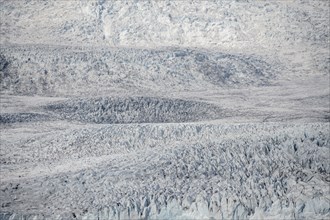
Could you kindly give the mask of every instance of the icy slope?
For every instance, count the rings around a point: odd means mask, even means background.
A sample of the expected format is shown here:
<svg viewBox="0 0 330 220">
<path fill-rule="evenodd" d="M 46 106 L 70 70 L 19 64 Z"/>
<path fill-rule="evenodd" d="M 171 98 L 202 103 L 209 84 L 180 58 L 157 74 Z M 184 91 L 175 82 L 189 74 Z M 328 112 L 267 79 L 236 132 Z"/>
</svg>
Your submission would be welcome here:
<svg viewBox="0 0 330 220">
<path fill-rule="evenodd" d="M 102 0 L 94 1 L 82 0 L 78 1 L 7 1 L 1 0 L 1 16 L 6 19 L 1 19 L 1 43 L 37 44 L 68 45 L 100 45 L 153 47 L 158 46 L 179 46 L 215 48 L 223 47 L 232 48 L 252 48 L 261 47 L 272 49 L 279 47 L 286 47 L 293 44 L 303 46 L 307 44 L 325 44 L 328 40 L 329 2 L 320 0 L 256 1 L 242 0 L 238 1 L 109 1 Z"/>
<path fill-rule="evenodd" d="M 329 31 L 330 7 L 328 1 L 318 0 L 259 1 L 125 1 L 107 1 L 103 0 L 93 1 L 78 0 L 74 1 L 8 1 L 2 0 L 0 10 L 1 18 L 1 45 L 11 45 L 12 43 L 22 45 L 53 45 L 106 47 L 110 46 L 131 48 L 186 47 L 208 48 L 212 50 L 254 54 L 260 53 L 278 57 L 290 67 L 290 71 L 299 70 L 299 74 L 316 70 L 323 72 L 329 71 Z"/>
<path fill-rule="evenodd" d="M 329 186 L 329 175 L 330 169 L 327 156 L 329 149 L 329 124 L 302 124 L 298 125 L 278 124 L 259 124 L 216 125 L 202 123 L 198 124 L 139 125 L 85 126 L 47 135 L 34 136 L 34 140 L 15 144 L 20 150 L 11 156 L 7 149 L 1 159 L 3 181 L 0 194 L 3 199 L 2 205 L 2 218 L 7 219 L 14 210 L 16 217 L 23 215 L 31 218 L 35 216 L 68 219 L 78 218 L 87 219 L 190 219 L 195 218 L 234 219 L 286 218 L 293 219 L 328 218 L 330 209 Z M 45 167 L 38 170 L 33 166 L 37 162 Z M 10 176 L 9 168 L 15 169 L 16 176 Z"/>
<path fill-rule="evenodd" d="M 48 1 L 24 0 L 14 1 L 0 0 L 0 220 L 29 219 L 86 219 L 289 219 L 330 219 L 330 126 L 330 94 L 329 1 L 317 0 L 256 1 L 252 0 L 188 1 L 131 1 L 83 0 Z"/>
<path fill-rule="evenodd" d="M 1 55 L 0 60 L 1 90 L 8 90 L 15 94 L 66 95 L 70 94 L 93 93 L 112 88 L 147 90 L 165 90 L 169 88 L 176 90 L 194 90 L 206 87 L 211 88 L 248 85 L 265 85 L 270 83 L 279 73 L 283 68 L 276 59 L 254 55 L 223 53 L 225 52 L 213 52 L 205 50 L 198 50 L 174 48 L 165 48 L 161 50 L 147 49 L 68 47 L 30 46 L 3 46 L 0 50 Z M 91 84 L 96 86 L 91 88 Z"/>
</svg>

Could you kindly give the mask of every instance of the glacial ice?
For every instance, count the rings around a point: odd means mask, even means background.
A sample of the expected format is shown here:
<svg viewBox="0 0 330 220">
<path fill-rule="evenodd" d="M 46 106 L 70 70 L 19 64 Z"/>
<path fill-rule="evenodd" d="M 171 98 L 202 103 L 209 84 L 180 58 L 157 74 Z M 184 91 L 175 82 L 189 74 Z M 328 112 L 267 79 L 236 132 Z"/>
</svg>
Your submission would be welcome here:
<svg viewBox="0 0 330 220">
<path fill-rule="evenodd" d="M 198 219 L 202 218 L 213 219 L 236 219 L 313 218 L 317 217 L 326 218 L 329 214 L 328 176 L 330 171 L 328 160 L 329 142 L 329 127 L 325 124 L 305 124 L 292 126 L 287 124 L 261 125 L 246 124 L 236 125 L 211 125 L 207 124 L 193 125 L 180 125 L 170 124 L 160 126 L 156 124 L 146 124 L 144 125 L 106 125 L 102 128 L 87 128 L 62 132 L 53 137 L 42 136 L 33 142 L 24 144 L 26 151 L 19 156 L 20 160 L 3 161 L 12 165 L 38 162 L 46 164 L 54 159 L 63 161 L 80 160 L 108 155 L 109 159 L 97 165 L 97 170 L 93 167 L 83 168 L 64 174 L 59 173 L 52 176 L 41 176 L 16 182 L 20 184 L 16 188 L 14 183 L 7 183 L 1 187 L 1 197 L 20 195 L 20 200 L 35 199 L 37 204 L 42 200 L 45 207 L 51 206 L 51 212 L 45 211 L 46 215 L 58 213 L 60 217 L 65 219 L 65 213 L 56 210 L 65 210 L 68 204 L 75 214 L 83 219 L 134 219 L 138 218 L 159 219 Z M 17 201 L 13 200 L 11 204 L 18 208 L 23 205 Z M 30 150 L 37 151 L 32 158 L 27 154 Z M 239 131 L 245 135 L 238 136 Z"/>
<path fill-rule="evenodd" d="M 109 1 L 105 0 L 45 1 L 24 0 L 16 1 L 0 1 L 0 220 L 33 219 L 65 220 L 78 219 L 92 220 L 123 219 L 330 219 L 330 144 L 329 31 L 330 9 L 329 1 L 316 0 L 264 1 L 241 0 L 231 1 Z"/>
</svg>

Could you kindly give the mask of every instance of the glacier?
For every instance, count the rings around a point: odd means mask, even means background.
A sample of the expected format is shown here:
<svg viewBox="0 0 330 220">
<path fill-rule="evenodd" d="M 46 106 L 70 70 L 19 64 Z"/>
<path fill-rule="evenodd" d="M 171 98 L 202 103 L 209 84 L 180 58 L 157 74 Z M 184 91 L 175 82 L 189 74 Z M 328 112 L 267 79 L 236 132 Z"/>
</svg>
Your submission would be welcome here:
<svg viewBox="0 0 330 220">
<path fill-rule="evenodd" d="M 330 219 L 330 58 L 329 37 L 330 5 L 328 1 L 318 0 L 256 1 L 249 0 L 181 1 L 131 1 L 91 0 L 45 1 L 28 0 L 12 1 L 0 0 L 0 220 L 31 220 L 182 219 L 256 219 Z"/>
</svg>

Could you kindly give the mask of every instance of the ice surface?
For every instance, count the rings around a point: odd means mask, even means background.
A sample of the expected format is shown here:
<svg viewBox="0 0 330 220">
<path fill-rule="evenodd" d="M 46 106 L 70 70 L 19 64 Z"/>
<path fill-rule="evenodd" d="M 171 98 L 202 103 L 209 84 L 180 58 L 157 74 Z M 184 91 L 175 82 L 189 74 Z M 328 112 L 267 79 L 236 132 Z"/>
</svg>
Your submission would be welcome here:
<svg viewBox="0 0 330 220">
<path fill-rule="evenodd" d="M 72 213 L 79 218 L 114 219 L 121 218 L 183 219 L 192 218 L 239 219 L 267 217 L 272 218 L 312 218 L 319 215 L 326 219 L 329 214 L 329 201 L 328 186 L 330 167 L 328 162 L 329 142 L 329 126 L 325 124 L 259 124 L 214 125 L 201 123 L 199 124 L 175 124 L 159 125 L 155 124 L 135 125 L 105 125 L 101 128 L 88 126 L 57 132 L 52 135 L 37 135 L 32 142 L 28 140 L 14 146 L 21 151 L 5 150 L 1 159 L 3 176 L 9 179 L 1 186 L 2 209 L 9 211 L 11 206 L 18 210 L 25 210 L 24 214 L 35 215 L 33 210 L 37 208 L 46 216 L 72 217 Z M 33 167 L 35 163 L 43 164 L 44 168 L 36 172 Z M 20 177 L 8 176 L 10 166 Z M 88 166 L 79 166 L 87 162 Z"/>
<path fill-rule="evenodd" d="M 160 123 L 198 121 L 207 119 L 210 120 L 225 117 L 221 115 L 221 108 L 207 103 L 190 101 L 178 99 L 169 99 L 149 97 L 119 98 L 108 98 L 104 97 L 102 98 L 86 100 L 81 99 L 62 102 L 45 106 L 45 109 L 55 114 L 61 118 L 86 122 L 115 124 L 122 123 Z"/>
<path fill-rule="evenodd" d="M 273 1 L 269 2 L 261 1 L 184 1 L 137 1 L 83 1 L 55 2 L 19 1 L 14 4 L 9 1 L 1 1 L 1 13 L 5 19 L 1 19 L 1 41 L 5 43 L 35 43 L 57 45 L 103 45 L 137 47 L 177 46 L 211 48 L 233 48 L 238 47 L 252 48 L 261 47 L 277 51 L 278 47 L 295 45 L 314 44 L 322 45 L 328 41 L 329 2 L 321 0 L 314 1 L 304 0 Z"/>
<path fill-rule="evenodd" d="M 264 61 L 262 57 L 254 55 L 235 54 L 187 49 L 177 49 L 169 48 L 161 50 L 143 49 L 129 49 L 69 47 L 59 47 L 36 46 L 32 47 L 16 46 L 0 48 L 1 58 L 2 77 L 0 90 L 9 90 L 16 94 L 62 95 L 69 93 L 96 93 L 100 90 L 115 87 L 132 89 L 165 90 L 170 87 L 175 90 L 195 90 L 206 86 L 211 88 L 248 85 L 262 85 L 269 84 L 278 74 L 281 67 L 275 60 Z M 94 83 L 98 83 L 98 88 L 88 86 Z"/>
<path fill-rule="evenodd" d="M 46 1 L 25 0 L 14 1 L 0 0 L 0 220 L 29 219 L 99 219 L 330 219 L 330 98 L 329 1 L 317 0 L 256 1 L 245 0 L 225 1 L 111 1 L 104 0 Z"/>
</svg>

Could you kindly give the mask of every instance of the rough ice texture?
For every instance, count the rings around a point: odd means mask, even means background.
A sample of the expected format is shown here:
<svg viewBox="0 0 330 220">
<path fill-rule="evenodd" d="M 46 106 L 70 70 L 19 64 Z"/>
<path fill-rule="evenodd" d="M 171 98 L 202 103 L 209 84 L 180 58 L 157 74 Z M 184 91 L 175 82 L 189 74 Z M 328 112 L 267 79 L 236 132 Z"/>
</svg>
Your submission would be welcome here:
<svg viewBox="0 0 330 220">
<path fill-rule="evenodd" d="M 171 46 L 202 47 L 207 48 L 228 47 L 232 48 L 237 46 L 254 48 L 259 47 L 273 49 L 277 49 L 282 46 L 310 44 L 317 44 L 321 45 L 328 42 L 329 1 L 320 0 L 258 1 L 155 1 L 107 1 L 103 0 L 93 1 L 81 0 L 83 1 L 47 1 L 41 2 L 19 1 L 14 4 L 9 1 L 1 1 L 1 13 L 5 19 L 1 19 L 1 42 L 6 43 L 36 43 L 58 45 L 102 45 L 140 47 Z"/>
<path fill-rule="evenodd" d="M 177 90 L 195 90 L 206 86 L 212 88 L 220 87 L 252 85 L 267 85 L 277 75 L 281 66 L 274 60 L 269 59 L 269 63 L 263 60 L 264 58 L 253 55 L 235 54 L 198 50 L 174 48 L 169 48 L 161 50 L 141 49 L 135 49 L 93 48 L 73 47 L 56 47 L 38 46 L 32 47 L 17 46 L 13 47 L 4 47 L 0 49 L 0 84 L 0 90 L 8 90 L 16 94 L 28 94 L 51 95 L 76 94 L 81 91 L 85 93 L 111 87 L 132 88 L 144 88 L 162 90 L 169 88 Z M 89 84 L 98 84 L 98 87 L 90 87 Z"/>
<path fill-rule="evenodd" d="M 45 109 L 50 112 L 55 113 L 60 118 L 87 122 L 115 124 L 136 123 L 159 123 L 199 121 L 208 119 L 209 120 L 221 118 L 221 108 L 205 103 L 185 100 L 148 97 L 115 98 L 104 98 L 92 99 L 81 99 L 62 102 L 45 106 Z M 223 118 L 226 115 L 222 115 Z"/>
<path fill-rule="evenodd" d="M 330 12 L 329 1 L 317 0 L 257 1 L 248 0 L 192 1 L 108 1 L 104 0 L 46 1 L 25 0 L 13 1 L 0 0 L 0 182 L 0 220 L 29 219 L 99 219 L 330 219 L 330 126 L 330 77 L 329 26 Z"/>
<path fill-rule="evenodd" d="M 302 124 L 298 125 L 278 124 L 259 124 L 214 125 L 201 123 L 202 124 L 134 125 L 105 125 L 101 127 L 84 127 L 67 130 L 51 135 L 36 137 L 33 142 L 23 142 L 14 147 L 20 149 L 13 155 L 9 155 L 10 150 L 5 150 L 5 156 L 1 158 L 3 168 L 23 166 L 36 162 L 43 163 L 52 175 L 37 174 L 33 177 L 25 176 L 5 183 L 1 186 L 2 210 L 10 216 L 11 207 L 15 207 L 18 216 L 38 216 L 38 211 L 45 217 L 57 218 L 107 219 L 174 219 L 208 218 L 223 219 L 259 219 L 263 216 L 270 218 L 288 218 L 293 219 L 328 218 L 330 210 L 328 188 L 330 166 L 328 162 L 329 142 L 329 128 L 327 124 Z M 52 171 L 57 169 L 58 163 L 51 161 L 60 161 L 76 167 L 69 172 Z M 79 163 L 87 158 L 100 161 L 92 161 L 89 168 L 79 167 Z"/>
</svg>

